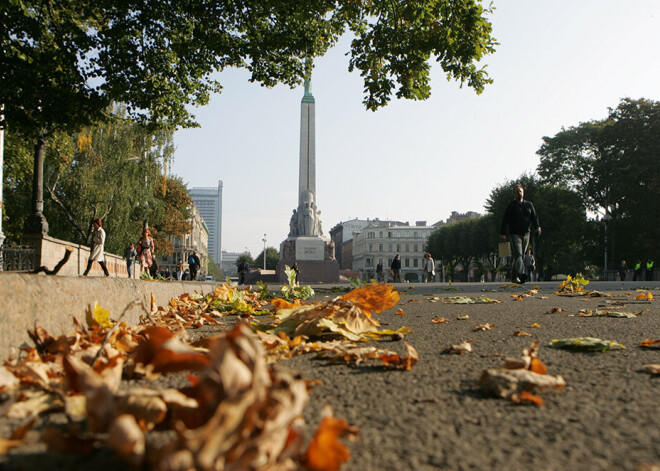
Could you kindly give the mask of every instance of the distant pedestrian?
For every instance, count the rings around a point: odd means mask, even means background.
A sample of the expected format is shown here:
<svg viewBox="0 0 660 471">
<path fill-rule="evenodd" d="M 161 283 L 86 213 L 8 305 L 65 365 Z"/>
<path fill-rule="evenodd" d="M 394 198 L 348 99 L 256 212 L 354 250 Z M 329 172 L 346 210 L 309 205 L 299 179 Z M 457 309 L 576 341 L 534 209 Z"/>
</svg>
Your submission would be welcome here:
<svg viewBox="0 0 660 471">
<path fill-rule="evenodd" d="M 151 277 L 155 279 L 159 276 L 159 266 L 156 258 L 154 257 L 152 260 L 152 264 L 149 268 L 149 273 Z"/>
<path fill-rule="evenodd" d="M 239 279 L 239 283 L 240 285 L 244 285 L 247 272 L 248 272 L 248 266 L 245 260 L 242 260 L 238 267 Z"/>
<path fill-rule="evenodd" d="M 634 268 L 633 281 L 641 281 L 642 277 L 642 264 L 640 260 L 638 260 L 635 265 Z"/>
<path fill-rule="evenodd" d="M 620 279 L 621 281 L 625 281 L 628 268 L 626 262 L 626 260 L 622 260 L 620 265 L 619 270 Z"/>
<path fill-rule="evenodd" d="M 92 266 L 93 261 L 97 261 L 103 270 L 106 277 L 110 276 L 104 260 L 104 243 L 106 238 L 106 234 L 102 226 L 101 220 L 97 218 L 92 221 L 92 230 L 88 237 L 88 243 L 90 246 L 90 254 L 86 269 L 83 274 L 83 276 L 87 276 Z"/>
<path fill-rule="evenodd" d="M 393 261 L 392 261 L 390 269 L 391 269 L 393 278 L 393 282 L 401 282 L 401 261 L 400 256 L 401 255 L 397 254 L 396 255 Z"/>
<path fill-rule="evenodd" d="M 541 235 L 541 230 L 538 217 L 533 204 L 529 201 L 524 200 L 524 190 L 521 184 L 517 184 L 513 190 L 514 198 L 507 206 L 502 221 L 500 234 L 500 240 L 504 242 L 509 234 L 513 257 L 513 281 L 517 283 L 524 283 L 527 279 L 525 272 L 523 257 L 527 250 L 530 240 L 530 229 L 533 227 L 537 235 Z"/>
<path fill-rule="evenodd" d="M 143 231 L 142 236 L 139 240 L 137 250 L 140 257 L 142 270 L 144 272 L 150 273 L 154 261 L 154 257 L 155 249 L 154 242 L 149 229 L 145 228 Z"/>
<path fill-rule="evenodd" d="M 422 265 L 423 271 L 422 282 L 433 282 L 435 275 L 435 263 L 430 253 L 426 253 L 423 260 Z"/>
<path fill-rule="evenodd" d="M 294 262 L 292 269 L 295 273 L 296 277 L 296 284 L 298 287 L 300 282 L 299 278 L 300 272 L 299 266 L 297 262 Z"/>
<path fill-rule="evenodd" d="M 653 261 L 649 258 L 648 257 L 646 264 L 646 281 L 652 281 L 653 277 L 654 265 L 654 261 Z"/>
<path fill-rule="evenodd" d="M 376 267 L 376 271 L 377 279 L 378 282 L 383 282 L 383 261 L 384 260 L 380 259 Z"/>
<path fill-rule="evenodd" d="M 128 247 L 124 250 L 124 257 L 126 264 L 128 274 L 128 278 L 133 278 L 133 269 L 134 265 L 137 255 L 137 251 L 135 248 L 133 243 L 130 243 Z"/>
<path fill-rule="evenodd" d="M 535 281 L 536 262 L 531 250 L 528 250 L 524 259 L 525 273 L 527 281 Z"/>
<path fill-rule="evenodd" d="M 179 260 L 177 267 L 176 274 L 176 275 L 178 281 L 182 281 L 184 274 L 184 267 L 183 260 Z"/>
<path fill-rule="evenodd" d="M 192 281 L 196 280 L 197 272 L 198 271 L 201 264 L 199 259 L 195 251 L 194 251 L 189 255 L 188 259 L 188 263 L 190 272 L 190 280 Z"/>
</svg>

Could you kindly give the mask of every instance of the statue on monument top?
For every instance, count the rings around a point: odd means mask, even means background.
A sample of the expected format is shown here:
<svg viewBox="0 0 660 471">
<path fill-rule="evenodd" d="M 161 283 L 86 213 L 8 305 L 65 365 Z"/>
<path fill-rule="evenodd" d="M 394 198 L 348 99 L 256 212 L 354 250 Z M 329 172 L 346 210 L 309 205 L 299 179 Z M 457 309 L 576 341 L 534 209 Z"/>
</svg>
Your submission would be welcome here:
<svg viewBox="0 0 660 471">
<path fill-rule="evenodd" d="M 297 210 L 295 208 L 291 217 L 289 237 L 308 236 L 306 237 L 322 236 L 322 231 L 320 217 L 320 212 L 317 208 L 314 199 L 314 193 L 308 190 L 304 190 L 300 196 L 301 202 Z"/>
</svg>

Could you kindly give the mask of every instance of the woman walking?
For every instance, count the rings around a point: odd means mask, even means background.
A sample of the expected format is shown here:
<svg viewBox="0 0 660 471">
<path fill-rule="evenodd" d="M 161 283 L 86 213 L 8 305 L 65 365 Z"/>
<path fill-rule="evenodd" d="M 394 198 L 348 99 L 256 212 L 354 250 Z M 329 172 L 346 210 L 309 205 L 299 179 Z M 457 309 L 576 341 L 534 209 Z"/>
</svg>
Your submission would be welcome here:
<svg viewBox="0 0 660 471">
<path fill-rule="evenodd" d="M 97 261 L 103 270 L 106 276 L 110 276 L 104 260 L 104 245 L 106 234 L 102 226 L 101 220 L 97 218 L 92 221 L 93 230 L 88 237 L 88 244 L 90 244 L 90 254 L 86 269 L 83 274 L 83 276 L 87 276 L 92 266 L 93 261 Z"/>
<path fill-rule="evenodd" d="M 149 229 L 145 228 L 140 239 L 138 243 L 138 252 L 140 256 L 142 271 L 148 273 L 150 272 L 150 268 L 153 263 L 153 256 L 155 248 L 153 239 Z"/>
</svg>

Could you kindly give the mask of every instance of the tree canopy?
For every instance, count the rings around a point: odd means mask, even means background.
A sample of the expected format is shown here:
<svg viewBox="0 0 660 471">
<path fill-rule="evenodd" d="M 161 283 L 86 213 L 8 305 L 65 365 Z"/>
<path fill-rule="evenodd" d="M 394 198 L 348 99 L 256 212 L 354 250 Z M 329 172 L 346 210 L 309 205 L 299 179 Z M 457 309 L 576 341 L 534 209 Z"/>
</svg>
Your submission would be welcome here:
<svg viewBox="0 0 660 471">
<path fill-rule="evenodd" d="M 323 55 L 348 29 L 354 36 L 350 51 L 349 70 L 358 70 L 365 81 L 365 105 L 372 110 L 387 104 L 393 94 L 402 98 L 423 99 L 429 97 L 430 60 L 438 61 L 448 76 L 480 92 L 490 80 L 484 68 L 477 65 L 484 56 L 494 51 L 495 42 L 491 36 L 490 9 L 482 6 L 480 0 L 421 0 L 413 2 L 393 2 L 385 0 L 360 0 L 292 2 L 288 0 L 250 0 L 241 2 L 190 0 L 184 2 L 111 0 L 51 2 L 40 0 L 15 0 L 4 2 L 0 20 L 0 103 L 4 103 L 7 123 L 42 133 L 62 128 L 75 129 L 107 116 L 106 110 L 113 101 L 126 104 L 130 119 L 173 126 L 195 125 L 189 105 L 205 105 L 211 94 L 222 88 L 212 74 L 230 67 L 246 68 L 251 74 L 251 80 L 267 86 L 283 83 L 294 87 L 309 73 L 309 59 Z"/>
<path fill-rule="evenodd" d="M 550 184 L 564 183 L 574 189 L 589 210 L 611 219 L 607 227 L 617 242 L 619 258 L 659 258 L 660 252 L 657 242 L 660 238 L 660 128 L 660 103 L 645 99 L 633 100 L 628 98 L 621 100 L 616 109 L 610 109 L 608 117 L 603 120 L 596 120 L 563 130 L 554 136 L 543 138 L 544 143 L 538 151 L 541 160 L 538 169 L 543 182 Z"/>
<path fill-rule="evenodd" d="M 273 247 L 268 247 L 266 250 L 266 270 L 275 270 L 279 261 L 279 252 Z M 255 268 L 264 268 L 264 250 L 259 255 L 254 261 L 254 265 L 250 265 Z"/>
</svg>

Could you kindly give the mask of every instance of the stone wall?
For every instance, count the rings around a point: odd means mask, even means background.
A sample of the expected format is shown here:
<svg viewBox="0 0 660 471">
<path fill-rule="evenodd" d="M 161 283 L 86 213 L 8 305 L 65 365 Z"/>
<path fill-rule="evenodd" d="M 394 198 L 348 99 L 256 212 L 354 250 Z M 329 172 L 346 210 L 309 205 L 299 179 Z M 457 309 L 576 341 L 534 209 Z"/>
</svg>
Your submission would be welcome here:
<svg viewBox="0 0 660 471">
<path fill-rule="evenodd" d="M 53 276 L 5 272 L 0 273 L 0 358 L 6 358 L 23 343 L 33 346 L 27 334 L 27 329 L 34 329 L 36 323 L 54 336 L 73 332 L 72 316 L 84 322 L 86 309 L 96 301 L 104 308 L 108 310 L 112 319 L 117 319 L 128 304 L 137 299 L 143 302 L 147 309 L 150 309 L 152 292 L 158 305 L 165 305 L 173 298 L 185 293 L 207 294 L 215 289 L 218 283 L 184 282 L 161 282 L 99 277 Z M 140 307 L 132 307 L 123 318 L 130 326 L 136 324 L 144 310 Z"/>
<path fill-rule="evenodd" d="M 82 275 L 86 268 L 90 252 L 89 247 L 53 238 L 49 236 L 24 236 L 24 243 L 32 245 L 35 249 L 35 267 L 45 266 L 51 270 L 63 258 L 67 247 L 71 249 L 72 253 L 69 260 L 58 273 L 58 275 Z M 111 277 L 122 278 L 128 278 L 125 260 L 120 256 L 105 252 L 105 262 Z M 88 276 L 104 276 L 102 269 L 98 263 L 94 263 Z M 134 273 L 139 276 L 140 269 L 139 264 L 134 264 Z"/>
</svg>

